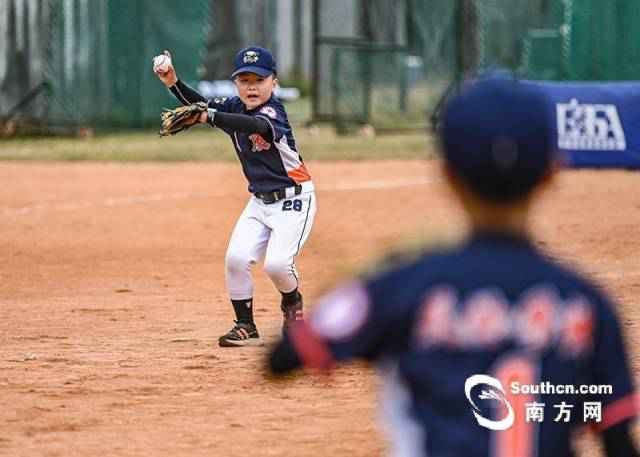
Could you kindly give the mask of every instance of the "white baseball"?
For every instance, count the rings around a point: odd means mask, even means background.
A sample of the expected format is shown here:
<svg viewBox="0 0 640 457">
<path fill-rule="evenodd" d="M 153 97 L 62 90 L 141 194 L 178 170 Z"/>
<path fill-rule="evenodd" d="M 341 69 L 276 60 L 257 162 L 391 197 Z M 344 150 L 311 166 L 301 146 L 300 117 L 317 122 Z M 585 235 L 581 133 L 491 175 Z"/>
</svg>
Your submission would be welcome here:
<svg viewBox="0 0 640 457">
<path fill-rule="evenodd" d="M 166 73 L 169 69 L 171 65 L 171 59 L 166 55 L 159 55 L 153 58 L 153 71 L 156 73 L 162 74 Z"/>
</svg>

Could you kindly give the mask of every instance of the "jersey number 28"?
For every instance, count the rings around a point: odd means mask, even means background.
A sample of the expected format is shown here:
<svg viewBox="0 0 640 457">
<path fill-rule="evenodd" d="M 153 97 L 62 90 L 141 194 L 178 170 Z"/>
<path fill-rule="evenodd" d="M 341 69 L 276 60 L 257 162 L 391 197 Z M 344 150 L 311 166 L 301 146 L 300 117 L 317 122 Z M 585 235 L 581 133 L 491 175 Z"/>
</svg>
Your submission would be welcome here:
<svg viewBox="0 0 640 457">
<path fill-rule="evenodd" d="M 285 200 L 283 203 L 282 211 L 289 211 L 293 210 L 298 212 L 302 211 L 302 202 L 303 201 L 295 199 L 297 200 Z"/>
</svg>

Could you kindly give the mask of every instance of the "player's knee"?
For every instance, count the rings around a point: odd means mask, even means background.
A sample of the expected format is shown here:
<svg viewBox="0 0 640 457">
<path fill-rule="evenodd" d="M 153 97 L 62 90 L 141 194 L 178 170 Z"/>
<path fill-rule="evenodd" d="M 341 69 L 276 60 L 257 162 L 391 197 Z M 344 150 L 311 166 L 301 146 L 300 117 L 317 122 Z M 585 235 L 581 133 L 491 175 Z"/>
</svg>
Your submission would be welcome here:
<svg viewBox="0 0 640 457">
<path fill-rule="evenodd" d="M 244 253 L 228 251 L 225 258 L 225 266 L 227 271 L 233 272 L 237 272 L 244 271 L 250 268 L 251 260 L 249 256 Z"/>
<path fill-rule="evenodd" d="M 277 278 L 288 275 L 292 270 L 291 261 L 287 258 L 269 258 L 265 260 L 264 267 L 264 271 L 272 278 Z"/>
</svg>

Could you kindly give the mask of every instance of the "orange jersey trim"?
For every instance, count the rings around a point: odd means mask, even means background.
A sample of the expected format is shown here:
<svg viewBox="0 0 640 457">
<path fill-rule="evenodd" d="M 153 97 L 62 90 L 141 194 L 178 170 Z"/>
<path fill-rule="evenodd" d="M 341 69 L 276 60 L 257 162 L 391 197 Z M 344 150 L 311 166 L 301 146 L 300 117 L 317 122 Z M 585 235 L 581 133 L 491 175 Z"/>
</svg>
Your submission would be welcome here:
<svg viewBox="0 0 640 457">
<path fill-rule="evenodd" d="M 333 357 L 327 345 L 310 327 L 306 321 L 295 321 L 289 328 L 289 332 L 290 340 L 296 352 L 299 356 L 304 366 L 321 371 L 328 371 L 333 367 L 334 363 Z"/>
<path fill-rule="evenodd" d="M 297 169 L 291 170 L 287 172 L 288 176 L 293 179 L 296 183 L 300 183 L 311 180 L 311 177 L 306 168 L 304 164 L 301 164 Z"/>
<path fill-rule="evenodd" d="M 604 407 L 602 413 L 602 422 L 594 425 L 596 431 L 601 432 L 625 420 L 633 417 L 637 415 L 639 410 L 639 394 L 633 393 L 619 399 Z"/>
</svg>

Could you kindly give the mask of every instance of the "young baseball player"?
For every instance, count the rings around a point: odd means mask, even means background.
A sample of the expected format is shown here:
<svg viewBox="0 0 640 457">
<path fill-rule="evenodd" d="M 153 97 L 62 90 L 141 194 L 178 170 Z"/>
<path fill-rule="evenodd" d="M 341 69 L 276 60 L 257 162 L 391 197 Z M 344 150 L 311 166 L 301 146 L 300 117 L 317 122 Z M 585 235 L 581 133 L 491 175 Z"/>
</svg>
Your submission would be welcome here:
<svg viewBox="0 0 640 457">
<path fill-rule="evenodd" d="M 469 238 L 457 246 L 428 252 L 349 282 L 320 299 L 308 320 L 291 326 L 270 355 L 269 368 L 277 376 L 303 366 L 327 370 L 336 362 L 359 358 L 379 365 L 384 379 L 382 413 L 389 425 L 395 456 L 438 456 L 571 457 L 570 434 L 586 423 L 602 434 L 607 456 L 637 456 L 628 427 L 638 408 L 620 324 L 612 301 L 590 281 L 543 255 L 531 241 L 527 221 L 531 204 L 554 175 L 554 143 L 546 99 L 531 86 L 513 79 L 487 78 L 468 85 L 446 105 L 440 130 L 444 176 L 468 215 L 472 228 Z M 611 385 L 611 391 L 573 392 L 563 386 L 591 386 Z"/>
<path fill-rule="evenodd" d="M 178 79 L 168 51 L 154 59 L 154 71 L 169 90 L 184 105 L 207 101 L 209 109 L 201 115 L 200 121 L 221 129 L 230 136 L 249 184 L 250 199 L 234 228 L 225 258 L 226 285 L 236 316 L 235 324 L 229 332 L 219 338 L 219 345 L 227 347 L 257 345 L 261 342 L 253 315 L 253 281 L 250 268 L 264 257 L 264 269 L 282 296 L 283 327 L 303 317 L 303 302 L 294 260 L 302 248 L 310 233 L 316 212 L 316 199 L 311 178 L 296 147 L 295 139 L 284 108 L 273 93 L 277 85 L 276 63 L 268 50 L 258 47 L 248 47 L 239 52 L 234 61 L 234 70 L 231 76 L 237 88 L 238 96 L 226 99 L 207 100 L 192 88 Z"/>
</svg>

